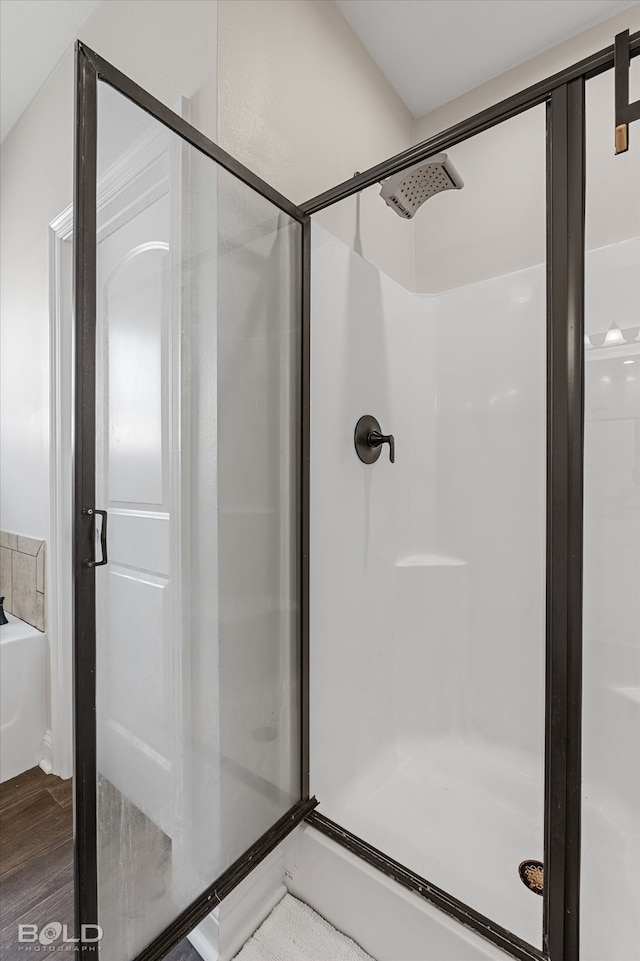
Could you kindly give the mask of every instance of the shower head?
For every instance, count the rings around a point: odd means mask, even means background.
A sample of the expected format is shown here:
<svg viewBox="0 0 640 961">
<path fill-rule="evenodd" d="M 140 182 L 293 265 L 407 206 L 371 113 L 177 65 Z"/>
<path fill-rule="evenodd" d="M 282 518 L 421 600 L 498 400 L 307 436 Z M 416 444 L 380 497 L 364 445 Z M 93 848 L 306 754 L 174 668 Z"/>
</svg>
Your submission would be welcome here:
<svg viewBox="0 0 640 961">
<path fill-rule="evenodd" d="M 452 189 L 461 189 L 465 184 L 446 153 L 442 153 L 430 158 L 427 162 L 410 167 L 384 181 L 380 194 L 388 205 L 401 217 L 411 219 L 422 204 L 433 196 L 442 191 Z"/>
</svg>

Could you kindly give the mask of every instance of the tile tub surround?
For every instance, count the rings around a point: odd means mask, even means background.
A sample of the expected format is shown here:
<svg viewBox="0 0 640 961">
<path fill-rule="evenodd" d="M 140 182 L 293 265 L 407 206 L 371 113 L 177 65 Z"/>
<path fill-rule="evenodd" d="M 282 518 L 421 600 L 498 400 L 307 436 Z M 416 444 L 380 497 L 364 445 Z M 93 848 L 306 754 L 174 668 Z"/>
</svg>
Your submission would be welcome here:
<svg viewBox="0 0 640 961">
<path fill-rule="evenodd" d="M 45 541 L 14 533 L 2 531 L 0 535 L 0 596 L 5 596 L 4 609 L 41 631 L 45 631 Z"/>
</svg>

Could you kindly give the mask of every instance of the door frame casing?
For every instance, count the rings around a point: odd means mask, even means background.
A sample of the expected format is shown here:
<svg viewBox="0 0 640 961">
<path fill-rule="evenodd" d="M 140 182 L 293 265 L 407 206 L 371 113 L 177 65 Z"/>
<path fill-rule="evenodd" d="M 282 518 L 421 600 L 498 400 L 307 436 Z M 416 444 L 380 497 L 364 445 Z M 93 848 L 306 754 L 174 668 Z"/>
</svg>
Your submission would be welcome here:
<svg viewBox="0 0 640 961">
<path fill-rule="evenodd" d="M 50 353 L 49 386 L 50 452 L 49 484 L 51 512 L 47 561 L 49 662 L 50 666 L 50 756 L 51 772 L 65 780 L 73 775 L 73 750 L 72 607 L 72 499 L 71 495 L 73 426 L 73 342 L 72 291 L 65 293 L 65 278 L 71 279 L 68 266 L 72 262 L 73 208 L 70 204 L 49 225 L 49 333 Z"/>
</svg>

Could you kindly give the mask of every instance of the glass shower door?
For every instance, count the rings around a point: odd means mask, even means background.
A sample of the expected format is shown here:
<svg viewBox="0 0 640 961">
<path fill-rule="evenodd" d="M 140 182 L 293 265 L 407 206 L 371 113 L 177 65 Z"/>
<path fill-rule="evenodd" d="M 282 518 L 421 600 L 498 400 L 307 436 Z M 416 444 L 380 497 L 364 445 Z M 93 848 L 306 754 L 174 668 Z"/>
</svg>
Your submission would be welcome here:
<svg viewBox="0 0 640 961">
<path fill-rule="evenodd" d="M 76 591 L 77 923 L 89 925 L 83 957 L 99 934 L 102 961 L 160 957 L 180 924 L 184 933 L 197 921 L 193 907 L 208 889 L 212 900 L 199 909 L 202 918 L 243 869 L 243 855 L 268 832 L 294 826 L 310 807 L 303 772 L 301 680 L 303 631 L 301 558 L 302 280 L 303 214 L 213 146 L 195 147 L 198 135 L 90 52 L 80 49 L 77 261 L 78 362 Z"/>
<path fill-rule="evenodd" d="M 640 753 L 637 742 L 640 723 L 640 147 L 638 125 L 631 126 L 629 151 L 616 156 L 610 143 L 614 123 L 614 71 L 609 71 L 586 82 L 586 123 L 585 382 L 584 547 L 581 928 L 581 956 L 584 961 L 626 961 L 640 952 L 640 914 L 636 908 L 640 879 Z M 630 63 L 631 100 L 640 99 L 640 59 Z"/>
</svg>

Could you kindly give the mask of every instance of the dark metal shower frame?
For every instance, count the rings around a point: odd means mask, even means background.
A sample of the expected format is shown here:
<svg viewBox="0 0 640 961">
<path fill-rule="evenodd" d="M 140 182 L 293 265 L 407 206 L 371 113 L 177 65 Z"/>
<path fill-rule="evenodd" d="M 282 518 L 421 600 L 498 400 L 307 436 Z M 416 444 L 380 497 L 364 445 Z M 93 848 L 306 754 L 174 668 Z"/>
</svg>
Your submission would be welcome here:
<svg viewBox="0 0 640 961">
<path fill-rule="evenodd" d="M 614 67 L 614 47 L 609 47 L 298 206 L 287 199 L 94 52 L 78 42 L 76 56 L 75 297 L 76 325 L 76 409 L 74 571 L 75 861 L 76 926 L 97 920 L 97 834 L 95 684 L 96 656 L 95 605 L 95 570 L 83 564 L 94 552 L 94 518 L 81 510 L 95 507 L 95 360 L 97 79 L 107 83 L 302 224 L 301 279 L 302 348 L 301 361 L 300 593 L 301 721 L 301 800 L 138 955 L 136 961 L 158 961 L 213 909 L 300 821 L 306 820 L 380 870 L 516 957 L 528 961 L 579 961 L 580 803 L 583 419 L 584 178 L 584 88 L 586 80 Z M 548 364 L 547 644 L 545 746 L 545 879 L 543 952 L 530 945 L 313 810 L 318 802 L 309 796 L 309 539 L 310 215 L 543 102 L 547 104 Z M 630 57 L 640 54 L 640 31 L 629 38 Z M 90 945 L 78 947 L 81 961 L 96 957 Z"/>
</svg>

